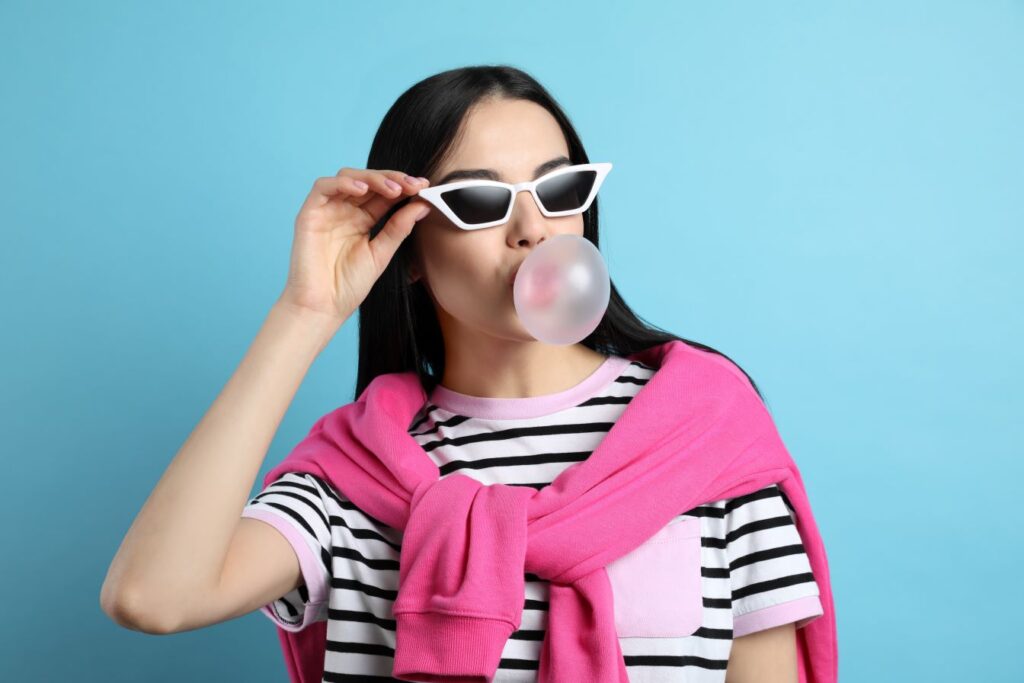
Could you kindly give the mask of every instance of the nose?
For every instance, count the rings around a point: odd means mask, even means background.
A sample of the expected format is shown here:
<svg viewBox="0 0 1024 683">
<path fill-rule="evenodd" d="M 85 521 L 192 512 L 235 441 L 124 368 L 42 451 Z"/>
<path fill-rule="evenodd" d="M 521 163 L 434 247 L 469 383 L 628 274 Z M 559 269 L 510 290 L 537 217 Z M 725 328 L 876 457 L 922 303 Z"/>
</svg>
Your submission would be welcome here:
<svg viewBox="0 0 1024 683">
<path fill-rule="evenodd" d="M 547 220 L 530 191 L 522 188 L 516 196 L 512 214 L 509 221 L 509 232 L 510 242 L 517 245 L 525 240 L 529 242 L 541 242 L 548 231 Z"/>
</svg>

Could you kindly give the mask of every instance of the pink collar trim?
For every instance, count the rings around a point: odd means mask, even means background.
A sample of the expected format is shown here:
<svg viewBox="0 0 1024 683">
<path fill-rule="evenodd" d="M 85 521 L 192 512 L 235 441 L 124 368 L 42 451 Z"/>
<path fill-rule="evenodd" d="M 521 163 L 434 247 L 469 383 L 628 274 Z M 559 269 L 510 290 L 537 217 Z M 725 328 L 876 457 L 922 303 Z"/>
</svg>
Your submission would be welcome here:
<svg viewBox="0 0 1024 683">
<path fill-rule="evenodd" d="M 545 416 L 575 406 L 598 394 L 607 384 L 617 378 L 632 361 L 624 357 L 611 355 L 593 373 L 576 385 L 560 392 L 530 397 L 480 397 L 457 392 L 438 384 L 430 395 L 430 402 L 446 411 L 469 417 L 487 419 L 519 419 Z"/>
</svg>

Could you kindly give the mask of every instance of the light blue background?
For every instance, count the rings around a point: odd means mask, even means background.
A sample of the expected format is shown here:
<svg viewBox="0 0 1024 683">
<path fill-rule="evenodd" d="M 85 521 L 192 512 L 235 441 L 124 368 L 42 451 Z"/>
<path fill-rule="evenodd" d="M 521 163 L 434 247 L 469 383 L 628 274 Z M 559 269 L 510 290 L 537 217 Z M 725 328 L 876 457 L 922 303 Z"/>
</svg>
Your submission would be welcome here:
<svg viewBox="0 0 1024 683">
<path fill-rule="evenodd" d="M 732 355 L 760 384 L 808 487 L 831 566 L 843 681 L 1020 681 L 1021 539 L 1021 230 L 1024 225 L 1024 4 L 965 0 L 958 2 L 375 3 L 9 2 L 0 5 L 3 159 L 0 169 L 3 449 L 3 629 L 0 679 L 23 681 L 284 681 L 285 669 L 272 624 L 259 613 L 196 631 L 158 638 L 119 628 L 99 610 L 99 588 L 118 544 L 165 468 L 238 365 L 284 283 L 295 214 L 315 178 L 364 163 L 380 118 L 403 89 L 441 69 L 504 62 L 528 70 L 554 93 L 576 124 L 592 159 L 616 164 L 601 194 L 603 255 L 624 298 L 648 321 Z M 351 399 L 356 369 L 356 325 L 353 318 L 317 360 L 283 421 L 260 475 L 278 462 L 319 415 Z"/>
</svg>

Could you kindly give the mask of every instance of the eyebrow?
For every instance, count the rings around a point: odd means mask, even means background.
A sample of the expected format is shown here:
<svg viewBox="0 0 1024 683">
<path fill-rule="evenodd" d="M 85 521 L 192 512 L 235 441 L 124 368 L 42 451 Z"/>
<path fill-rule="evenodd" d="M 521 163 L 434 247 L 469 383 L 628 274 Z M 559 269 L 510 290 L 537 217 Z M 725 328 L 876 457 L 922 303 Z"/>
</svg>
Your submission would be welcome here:
<svg viewBox="0 0 1024 683">
<path fill-rule="evenodd" d="M 442 178 L 435 186 L 445 184 L 456 180 L 469 179 L 477 179 L 500 180 L 497 172 L 492 169 L 461 169 L 449 173 Z M 563 155 L 545 162 L 536 168 L 533 177 L 535 179 L 554 169 L 564 165 L 572 165 L 572 161 Z"/>
</svg>

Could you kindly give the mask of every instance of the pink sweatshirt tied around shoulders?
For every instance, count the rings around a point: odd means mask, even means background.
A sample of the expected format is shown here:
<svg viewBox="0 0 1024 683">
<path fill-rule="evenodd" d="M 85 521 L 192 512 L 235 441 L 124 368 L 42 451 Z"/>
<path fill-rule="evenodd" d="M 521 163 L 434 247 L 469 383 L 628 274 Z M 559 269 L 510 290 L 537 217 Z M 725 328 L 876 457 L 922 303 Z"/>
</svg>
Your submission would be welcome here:
<svg viewBox="0 0 1024 683">
<path fill-rule="evenodd" d="M 614 621 L 613 596 L 605 565 L 634 550 L 683 511 L 708 502 L 749 494 L 775 482 L 787 496 L 819 590 L 824 614 L 796 631 L 800 683 L 836 683 L 838 672 L 836 625 L 827 558 L 801 476 L 760 397 L 740 369 L 720 355 L 674 340 L 626 356 L 658 369 L 586 460 L 570 466 L 543 489 L 500 484 L 486 485 L 457 472 L 441 479 L 438 467 L 406 430 L 428 397 L 414 371 L 376 376 L 357 399 L 321 417 L 287 457 L 264 477 L 265 486 L 287 472 L 311 473 L 324 479 L 367 514 L 403 532 L 399 565 L 399 590 L 394 605 L 396 643 L 392 676 L 401 680 L 446 683 L 488 683 L 494 678 L 506 640 L 521 626 L 526 571 L 550 582 L 549 616 L 538 671 L 538 683 L 629 683 Z M 277 627 L 292 683 L 320 683 L 324 670 L 326 622 L 318 621 L 295 633 Z"/>
</svg>

